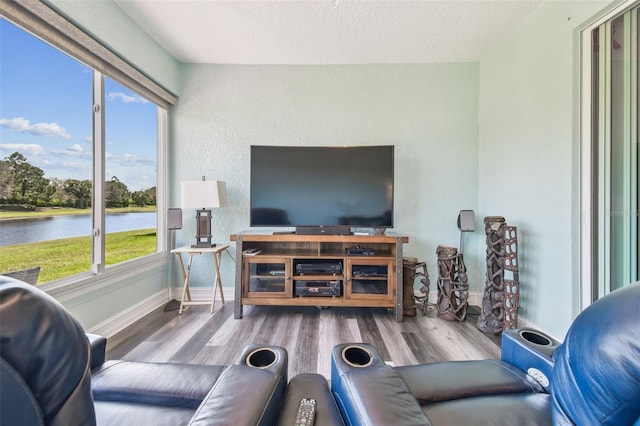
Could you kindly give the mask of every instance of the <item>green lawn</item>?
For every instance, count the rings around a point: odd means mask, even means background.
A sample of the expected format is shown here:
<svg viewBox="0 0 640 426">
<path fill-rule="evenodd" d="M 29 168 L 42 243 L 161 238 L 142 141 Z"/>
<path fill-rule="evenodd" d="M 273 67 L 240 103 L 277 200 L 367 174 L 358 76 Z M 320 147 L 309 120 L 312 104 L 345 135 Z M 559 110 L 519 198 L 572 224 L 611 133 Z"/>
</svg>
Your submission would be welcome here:
<svg viewBox="0 0 640 426">
<path fill-rule="evenodd" d="M 86 236 L 0 247 L 0 273 L 25 269 L 40 266 L 41 270 L 38 284 L 46 283 L 61 278 L 90 270 L 91 248 L 91 236 Z M 105 242 L 106 246 L 106 264 L 111 265 L 156 252 L 156 233 L 154 228 L 150 229 L 129 231 L 107 234 Z"/>
</svg>

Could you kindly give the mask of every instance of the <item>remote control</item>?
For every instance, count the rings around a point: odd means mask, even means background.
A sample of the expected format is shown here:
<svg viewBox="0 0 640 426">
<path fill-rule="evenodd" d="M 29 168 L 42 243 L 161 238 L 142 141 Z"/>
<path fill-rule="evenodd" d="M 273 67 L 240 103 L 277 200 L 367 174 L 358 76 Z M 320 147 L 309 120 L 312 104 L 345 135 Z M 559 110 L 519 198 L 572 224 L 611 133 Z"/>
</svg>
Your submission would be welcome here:
<svg viewBox="0 0 640 426">
<path fill-rule="evenodd" d="M 295 422 L 295 426 L 312 426 L 314 423 L 316 407 L 316 403 L 315 399 L 308 398 L 304 398 L 300 400 L 297 412 Z"/>
</svg>

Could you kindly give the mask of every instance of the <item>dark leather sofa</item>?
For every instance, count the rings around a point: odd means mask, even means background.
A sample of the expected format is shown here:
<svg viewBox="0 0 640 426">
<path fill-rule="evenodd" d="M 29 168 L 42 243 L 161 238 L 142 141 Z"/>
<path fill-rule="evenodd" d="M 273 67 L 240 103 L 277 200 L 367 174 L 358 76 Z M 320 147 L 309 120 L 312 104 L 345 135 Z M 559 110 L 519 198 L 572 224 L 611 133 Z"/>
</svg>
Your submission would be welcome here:
<svg viewBox="0 0 640 426">
<path fill-rule="evenodd" d="M 148 363 L 117 360 L 105 361 L 106 338 L 86 334 L 79 323 L 55 300 L 35 287 L 7 277 L 0 277 L 0 425 L 58 425 L 62 426 L 89 425 L 271 425 L 276 421 L 287 384 L 287 351 L 277 346 L 248 346 L 233 365 L 224 366 Z"/>
<path fill-rule="evenodd" d="M 333 348 L 331 387 L 346 424 L 351 425 L 560 425 L 640 425 L 640 283 L 635 283 L 613 292 L 588 307 L 574 320 L 562 344 L 544 334 L 531 329 L 509 330 L 502 334 L 502 360 L 462 361 L 393 367 L 386 365 L 374 346 L 365 343 L 342 344 Z"/>
</svg>

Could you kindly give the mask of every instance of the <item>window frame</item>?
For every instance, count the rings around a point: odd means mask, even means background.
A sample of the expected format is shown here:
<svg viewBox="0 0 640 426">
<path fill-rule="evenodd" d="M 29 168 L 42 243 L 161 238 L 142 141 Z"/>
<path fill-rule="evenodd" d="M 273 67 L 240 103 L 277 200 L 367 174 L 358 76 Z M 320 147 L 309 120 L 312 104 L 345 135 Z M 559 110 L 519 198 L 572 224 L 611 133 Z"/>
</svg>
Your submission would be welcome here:
<svg viewBox="0 0 640 426">
<path fill-rule="evenodd" d="M 609 244 L 602 241 L 610 234 L 609 224 L 605 220 L 599 225 L 599 217 L 606 214 L 606 209 L 610 206 L 609 191 L 604 189 L 608 184 L 610 166 L 594 164 L 594 158 L 608 158 L 610 146 L 593 146 L 594 133 L 593 122 L 599 118 L 593 116 L 593 103 L 596 96 L 601 97 L 601 102 L 611 104 L 611 98 L 593 85 L 593 63 L 605 58 L 596 57 L 592 48 L 592 34 L 594 30 L 610 23 L 617 17 L 637 6 L 637 0 L 625 0 L 610 8 L 579 29 L 579 41 L 580 45 L 579 56 L 580 77 L 579 120 L 580 172 L 580 256 L 579 276 L 580 310 L 584 309 L 610 290 L 606 288 L 607 280 L 603 281 L 602 276 L 609 274 L 610 252 Z M 611 121 L 609 117 L 602 117 L 605 128 L 598 129 L 599 136 L 610 132 Z M 601 43 L 609 43 L 607 34 L 601 34 Z M 598 178 L 598 172 L 604 172 L 605 178 Z M 597 188 L 598 197 L 592 196 Z M 602 49 L 599 55 L 606 55 Z M 593 150 L 599 150 L 597 157 Z M 605 170 L 600 170 L 601 165 Z"/>
<path fill-rule="evenodd" d="M 177 97 L 105 46 L 48 5 L 36 0 L 25 0 L 18 2 L 1 0 L 0 16 L 51 46 L 90 68 L 93 73 L 93 160 L 92 240 L 93 248 L 90 270 L 42 284 L 40 288 L 62 301 L 67 300 L 112 284 L 114 280 L 125 280 L 129 277 L 166 265 L 168 256 L 167 247 L 168 232 L 166 222 L 168 179 L 168 162 L 169 108 L 177 102 Z M 105 152 L 104 77 L 110 78 L 132 91 L 149 99 L 157 107 L 157 141 L 156 145 L 157 159 L 156 190 L 156 253 L 143 256 L 105 267 L 105 205 L 104 201 L 105 179 Z"/>
</svg>

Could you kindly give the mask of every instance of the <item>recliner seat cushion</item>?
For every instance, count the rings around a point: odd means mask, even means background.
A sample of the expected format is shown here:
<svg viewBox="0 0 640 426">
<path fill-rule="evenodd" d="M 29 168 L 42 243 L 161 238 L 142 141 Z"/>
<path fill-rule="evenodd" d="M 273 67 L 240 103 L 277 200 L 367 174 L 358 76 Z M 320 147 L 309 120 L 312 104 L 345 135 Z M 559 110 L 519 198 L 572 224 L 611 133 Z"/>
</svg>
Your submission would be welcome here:
<svg viewBox="0 0 640 426">
<path fill-rule="evenodd" d="M 509 364 L 498 360 L 480 360 L 478 361 L 457 361 L 395 367 L 415 397 L 421 405 L 429 403 L 476 396 L 521 393 L 529 393 L 542 391 L 541 387 L 528 379 L 526 374 Z"/>
<path fill-rule="evenodd" d="M 216 382 L 224 370 L 225 366 L 209 365 L 197 365 L 162 363 L 149 363 L 126 361 L 106 361 L 101 368 L 94 372 L 92 379 L 93 396 L 96 401 L 121 401 L 126 402 L 190 408 L 197 408 Z"/>
<path fill-rule="evenodd" d="M 549 394 L 539 393 L 517 393 L 500 395 L 483 396 L 453 400 L 431 404 L 423 405 L 422 409 L 434 426 L 443 425 L 462 425 L 466 426 L 497 425 L 538 426 L 552 424 L 551 413 L 551 399 Z"/>
<path fill-rule="evenodd" d="M 134 403 L 130 403 L 122 401 L 96 401 L 95 404 L 97 426 L 184 426 L 188 424 L 196 410 L 195 408 L 187 408 L 171 406 L 163 406 Z"/>
</svg>

